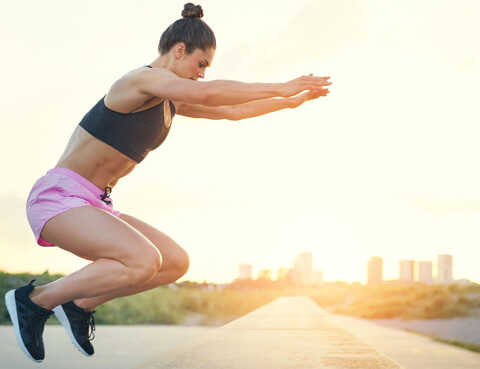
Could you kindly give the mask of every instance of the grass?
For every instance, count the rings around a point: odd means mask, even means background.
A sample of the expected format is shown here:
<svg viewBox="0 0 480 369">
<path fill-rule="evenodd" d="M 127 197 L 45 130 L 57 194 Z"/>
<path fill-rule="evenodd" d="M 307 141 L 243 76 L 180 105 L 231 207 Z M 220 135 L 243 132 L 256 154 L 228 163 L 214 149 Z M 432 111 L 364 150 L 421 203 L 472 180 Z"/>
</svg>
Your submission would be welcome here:
<svg viewBox="0 0 480 369">
<path fill-rule="evenodd" d="M 468 343 L 460 341 L 454 340 L 445 339 L 438 337 L 434 335 L 421 332 L 409 329 L 405 329 L 405 331 L 419 335 L 427 337 L 437 342 L 439 342 L 455 346 L 464 349 L 468 350 L 473 352 L 480 353 L 480 345 L 478 344 Z"/>
<path fill-rule="evenodd" d="M 432 285 L 387 283 L 379 286 L 363 286 L 356 288 L 346 288 L 344 292 L 344 302 L 335 305 L 333 311 L 335 313 L 369 319 L 389 319 L 393 318 L 406 319 L 439 319 L 472 316 L 480 307 L 480 286 Z M 321 297 L 312 297 L 321 305 Z"/>
</svg>

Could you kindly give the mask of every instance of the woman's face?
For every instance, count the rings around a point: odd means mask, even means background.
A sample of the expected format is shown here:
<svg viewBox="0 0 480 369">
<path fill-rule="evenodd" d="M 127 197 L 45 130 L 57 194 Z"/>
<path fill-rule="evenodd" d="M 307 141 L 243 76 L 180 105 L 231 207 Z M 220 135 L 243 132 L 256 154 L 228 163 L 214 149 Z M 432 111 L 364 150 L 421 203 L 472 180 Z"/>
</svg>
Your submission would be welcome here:
<svg viewBox="0 0 480 369">
<path fill-rule="evenodd" d="M 210 66 L 213 60 L 215 49 L 210 48 L 205 51 L 201 49 L 197 48 L 190 54 L 183 52 L 177 60 L 175 71 L 176 69 L 176 74 L 183 78 L 188 78 L 194 80 L 201 78 L 205 78 L 205 74 L 206 68 Z"/>
</svg>

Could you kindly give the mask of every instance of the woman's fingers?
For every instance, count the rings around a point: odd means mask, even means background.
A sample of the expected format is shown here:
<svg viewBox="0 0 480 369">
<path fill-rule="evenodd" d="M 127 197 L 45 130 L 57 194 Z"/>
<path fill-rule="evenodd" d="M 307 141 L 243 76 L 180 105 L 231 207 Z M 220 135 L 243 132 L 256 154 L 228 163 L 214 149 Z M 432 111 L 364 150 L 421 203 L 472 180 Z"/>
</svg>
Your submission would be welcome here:
<svg viewBox="0 0 480 369">
<path fill-rule="evenodd" d="M 311 73 L 310 75 L 303 77 L 306 79 L 312 80 L 310 79 L 317 80 L 326 80 L 330 79 L 330 76 L 326 76 L 322 77 L 318 76 L 313 76 Z"/>
<path fill-rule="evenodd" d="M 309 90 L 308 90 L 294 97 L 290 98 L 293 103 L 290 107 L 295 108 L 303 104 L 304 102 L 316 99 L 323 96 L 328 96 L 326 95 L 330 92 L 328 89 L 322 88 L 317 88 Z"/>
<path fill-rule="evenodd" d="M 307 75 L 302 76 L 290 81 L 284 85 L 284 90 L 282 91 L 280 96 L 286 97 L 293 96 L 303 91 L 323 88 L 332 84 L 330 81 L 330 76 L 321 77 L 315 76 L 311 73 Z"/>
<path fill-rule="evenodd" d="M 305 76 L 302 81 L 304 84 L 305 89 L 317 88 L 320 87 L 328 86 L 332 84 L 329 80 L 330 78 L 329 76 L 325 77 L 317 77 L 310 74 L 309 76 Z"/>
<path fill-rule="evenodd" d="M 320 88 L 321 89 L 316 89 L 310 90 L 308 96 L 310 99 L 314 99 L 322 96 L 326 96 L 330 91 L 328 89 Z"/>
</svg>

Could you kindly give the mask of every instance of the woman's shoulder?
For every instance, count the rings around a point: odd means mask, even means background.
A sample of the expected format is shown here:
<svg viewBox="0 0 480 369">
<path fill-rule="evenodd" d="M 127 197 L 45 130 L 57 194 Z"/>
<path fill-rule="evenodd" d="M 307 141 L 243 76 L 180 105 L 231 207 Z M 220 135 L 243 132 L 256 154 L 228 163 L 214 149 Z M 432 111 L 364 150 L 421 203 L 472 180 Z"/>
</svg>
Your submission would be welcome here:
<svg viewBox="0 0 480 369">
<path fill-rule="evenodd" d="M 136 82 L 138 78 L 142 78 L 140 74 L 147 72 L 150 68 L 143 66 L 142 67 L 136 68 L 127 72 L 115 81 L 111 86 L 104 98 L 105 106 L 114 111 L 124 113 L 129 113 L 142 106 L 153 99 L 153 96 L 148 96 L 143 93 L 137 87 L 138 84 Z"/>
<path fill-rule="evenodd" d="M 160 80 L 167 80 L 173 76 L 174 76 L 174 73 L 165 68 L 157 67 L 150 67 L 146 65 L 134 69 L 129 71 L 124 74 L 119 78 L 112 84 L 112 89 L 123 88 L 131 88 L 140 87 L 148 81 L 151 80 L 159 81 Z"/>
<path fill-rule="evenodd" d="M 153 69 L 147 66 L 142 66 L 134 69 L 130 70 L 125 73 L 115 81 L 113 85 L 121 85 L 125 83 L 130 83 L 136 79 L 141 78 L 141 76 L 149 73 L 149 72 Z"/>
</svg>

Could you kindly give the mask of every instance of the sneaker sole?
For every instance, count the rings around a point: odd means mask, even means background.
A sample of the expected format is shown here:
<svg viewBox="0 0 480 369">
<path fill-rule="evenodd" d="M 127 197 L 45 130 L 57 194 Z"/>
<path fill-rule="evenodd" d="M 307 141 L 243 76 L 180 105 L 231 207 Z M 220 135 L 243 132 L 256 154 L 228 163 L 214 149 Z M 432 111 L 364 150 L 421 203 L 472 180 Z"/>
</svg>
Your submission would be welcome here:
<svg viewBox="0 0 480 369">
<path fill-rule="evenodd" d="M 87 353 L 80 345 L 75 338 L 72 331 L 71 326 L 65 312 L 64 313 L 63 307 L 60 305 L 53 309 L 55 315 L 65 329 L 71 341 L 76 348 L 84 355 L 88 357 L 92 356 Z"/>
<path fill-rule="evenodd" d="M 15 290 L 11 290 L 6 293 L 5 298 L 6 307 L 8 312 L 14 328 L 17 341 L 19 345 L 28 358 L 35 362 L 43 362 L 43 360 L 38 360 L 32 357 L 32 356 L 26 347 L 21 336 L 18 319 L 17 311 L 17 307 L 15 297 Z"/>
</svg>

